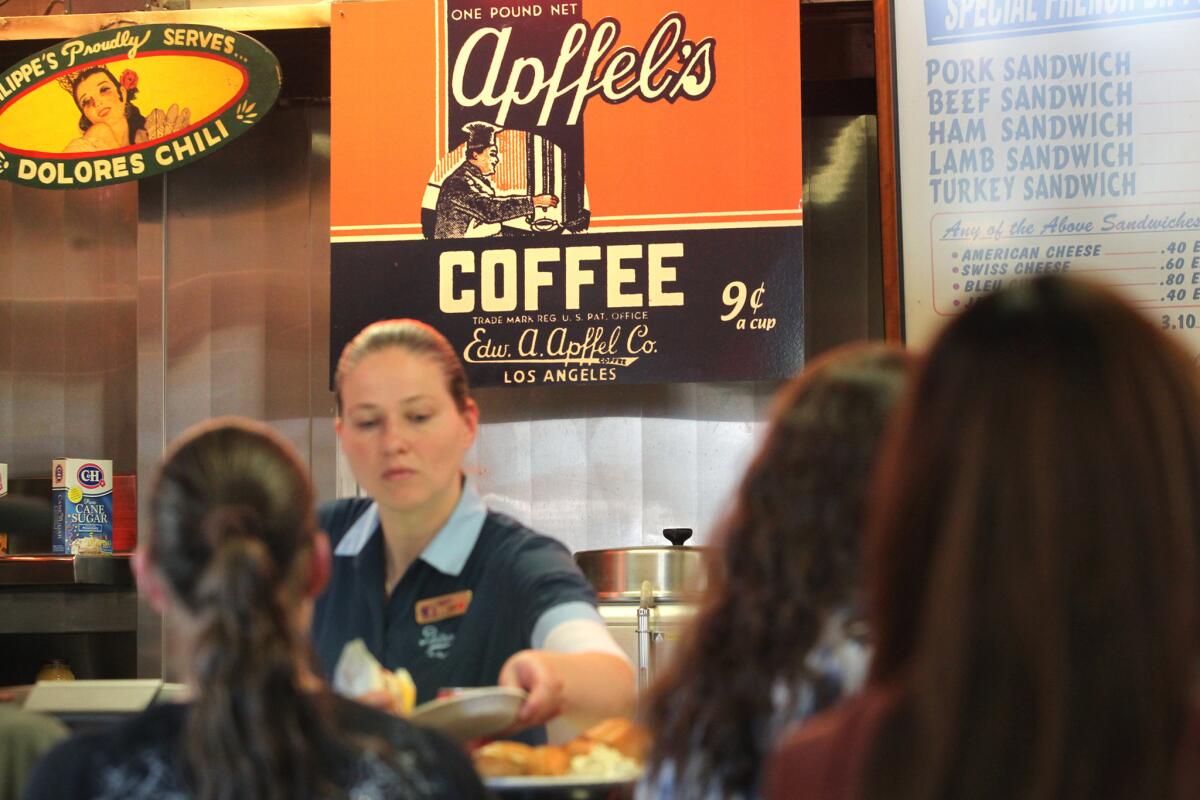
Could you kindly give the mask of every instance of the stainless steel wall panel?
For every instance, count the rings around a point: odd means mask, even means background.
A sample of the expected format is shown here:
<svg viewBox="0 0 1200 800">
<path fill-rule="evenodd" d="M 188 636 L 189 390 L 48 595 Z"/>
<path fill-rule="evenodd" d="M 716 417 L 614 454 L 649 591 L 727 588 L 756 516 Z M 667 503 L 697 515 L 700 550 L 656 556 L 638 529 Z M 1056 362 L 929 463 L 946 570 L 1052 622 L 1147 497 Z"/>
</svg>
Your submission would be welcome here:
<svg viewBox="0 0 1200 800">
<path fill-rule="evenodd" d="M 142 409 L 138 417 L 139 473 L 143 478 L 143 500 L 154 468 L 169 442 L 192 424 L 224 413 L 266 420 L 287 437 L 324 478 L 323 497 L 332 496 L 335 475 L 330 392 L 314 375 L 326 375 L 328 308 L 328 147 L 311 147 L 312 138 L 328 142 L 327 107 L 279 107 L 244 138 L 200 163 L 143 184 L 138 231 L 138 390 Z M 139 610 L 139 674 L 160 675 L 175 646 L 170 619 L 164 624 L 145 604 Z M 319 443 L 320 455 L 314 458 L 313 443 Z M 142 502 L 142 525 L 148 524 Z"/>
<path fill-rule="evenodd" d="M 51 460 L 64 449 L 63 423 L 64 411 L 64 377 L 62 373 L 34 372 L 22 369 L 18 362 L 15 371 L 12 391 L 14 427 L 4 438 L 9 445 L 10 480 L 21 477 L 49 477 Z M 15 330 L 38 331 L 38 324 L 47 325 L 46 315 L 23 315 L 19 313 L 15 315 Z M 14 336 L 18 347 L 23 346 L 22 341 L 31 337 L 27 332 L 24 336 Z"/>
<path fill-rule="evenodd" d="M 313 284 L 320 279 L 328 283 L 327 247 L 312 247 L 311 230 L 328 227 L 327 203 L 312 198 L 328 181 L 311 184 L 312 136 L 326 133 L 311 126 L 328 120 L 301 107 L 280 107 L 240 141 L 193 167 L 175 173 L 166 209 L 167 397 L 166 427 L 169 439 L 193 423 L 215 415 L 236 414 L 274 422 L 309 459 L 314 416 L 328 417 L 329 402 L 312 386 Z"/>
<path fill-rule="evenodd" d="M 198 205 L 222 210 L 212 217 L 212 237 L 223 244 L 204 265 L 209 277 L 211 312 L 209 329 L 196 334 L 207 336 L 211 383 L 197 387 L 200 393 L 209 395 L 210 415 L 240 414 L 258 419 L 269 419 L 266 391 L 266 334 L 269 323 L 267 296 L 269 237 L 266 220 L 267 204 L 283 202 L 283 195 L 270 196 L 264 184 L 270 171 L 279 165 L 267 157 L 266 140 L 274 140 L 287 126 L 280 125 L 280 118 L 272 113 L 273 131 L 253 130 L 243 146 L 228 148 L 210 160 L 209 168 L 186 187 Z M 285 240 L 289 229 L 283 228 L 275 232 L 277 242 Z"/>
<path fill-rule="evenodd" d="M 488 501 L 494 508 L 522 520 L 529 520 L 532 510 L 532 456 L 536 443 L 529 424 L 523 421 L 487 422 L 488 437 L 480 439 L 469 455 L 466 470 L 479 486 L 487 486 L 489 493 Z M 485 473 L 480 463 L 489 465 Z"/>
<path fill-rule="evenodd" d="M 309 360 L 307 369 L 310 416 L 308 423 L 310 442 L 308 450 L 314 484 L 320 497 L 326 499 L 337 496 L 338 452 L 332 423 L 335 411 L 334 394 L 329 390 L 330 270 L 329 209 L 329 109 L 327 105 L 305 105 L 303 109 L 311 135 L 305 177 L 309 189 L 308 228 L 300 233 L 307 245 L 305 254 L 311 325 L 307 329 Z"/>
<path fill-rule="evenodd" d="M 515 450 L 510 456 L 515 459 L 526 458 L 527 464 L 525 471 L 530 484 L 520 492 L 528 499 L 529 509 L 521 519 L 527 520 L 536 530 L 561 532 L 559 537 L 572 549 L 585 548 L 587 513 L 584 500 L 587 492 L 588 473 L 586 455 L 587 422 L 576 411 L 567 416 L 553 416 L 566 410 L 532 409 L 529 417 L 520 423 L 528 432 L 529 448 L 524 453 Z M 487 444 L 491 429 L 485 426 L 480 433 L 481 446 Z M 488 488 L 487 482 L 481 482 L 484 488 Z"/>
<path fill-rule="evenodd" d="M 135 288 L 136 256 L 135 220 L 137 199 L 136 185 L 127 184 L 68 193 L 65 200 L 68 286 L 66 290 L 66 354 L 65 438 L 63 455 L 112 459 L 115 473 L 133 473 L 136 460 L 136 414 L 133 402 L 136 392 Z"/>
<path fill-rule="evenodd" d="M 164 417 L 165 401 L 165 321 L 163 264 L 165 243 L 162 214 L 170 179 L 169 174 L 141 182 L 139 187 L 137 237 L 137 302 L 136 325 L 137 357 L 137 430 L 138 532 L 150 531 L 150 518 L 147 500 L 153 472 L 165 447 Z M 137 673 L 139 677 L 160 677 L 163 673 L 163 655 L 162 620 L 139 590 L 137 614 Z"/>
<path fill-rule="evenodd" d="M 209 395 L 209 416 L 235 414 L 268 420 L 265 367 L 268 361 L 265 345 L 265 328 L 268 323 L 266 298 L 265 273 L 261 272 L 263 262 L 254 260 L 254 272 L 227 272 L 214 276 L 211 281 L 211 328 L 208 332 L 211 382 L 207 387 L 199 386 L 200 393 Z"/>
<path fill-rule="evenodd" d="M 190 425 L 209 416 L 211 412 L 212 365 L 210 332 L 212 325 L 211 277 L 207 276 L 194 276 L 182 281 L 175 276 L 177 241 L 167 225 L 167 263 L 171 266 L 164 273 L 165 370 L 164 375 L 164 434 L 168 443 Z"/>
<path fill-rule="evenodd" d="M 9 247 L 0 247 L 13 253 L 12 267 L 14 276 L 9 301 L 12 309 L 13 399 L 14 424 L 5 437 L 11 448 L 7 456 L 11 477 L 34 477 L 49 474 L 49 461 L 64 445 L 66 324 L 62 293 L 66 275 L 63 243 L 60 239 L 64 214 L 63 198 L 52 193 L 14 186 L 7 191 L 9 206 L 0 215 L 11 219 Z"/>
<path fill-rule="evenodd" d="M 696 388 L 694 384 L 681 384 L 670 388 L 677 389 L 668 395 L 652 398 L 653 406 L 647 406 L 642 435 L 643 522 L 640 526 L 640 540 L 629 539 L 639 545 L 663 545 L 661 530 L 670 527 L 697 527 L 699 517 L 693 510 L 698 508 L 701 492 L 698 480 L 699 423 L 694 416 Z M 664 408 L 661 403 L 675 403 Z"/>
<path fill-rule="evenodd" d="M 112 459 L 117 471 L 133 471 L 136 458 L 135 433 L 136 342 L 133 334 L 135 253 L 129 222 L 136 210 L 136 189 L 130 186 L 68 194 L 7 185 L 0 196 L 0 272 L 5 364 L 0 439 L 4 443 L 0 458 L 9 462 L 11 477 L 48 477 L 50 460 L 61 455 Z"/>
<path fill-rule="evenodd" d="M 744 384 L 706 385 L 700 387 L 697 401 L 698 431 L 697 475 L 698 493 L 697 513 L 702 543 L 708 541 L 714 528 L 726 514 L 737 486 L 760 439 L 771 396 L 776 387 L 774 383 L 748 385 Z"/>
<path fill-rule="evenodd" d="M 73 284 L 67 306 L 67 373 L 73 377 L 66 396 L 66 454 L 112 459 L 114 474 L 134 473 L 137 461 L 137 339 L 136 335 L 137 241 L 133 222 L 137 217 L 137 186 L 125 185 L 73 192 L 66 198 L 66 218 L 76 223 L 67 256 Z M 97 430 L 102 441 L 95 444 Z M 99 446 L 90 453 L 84 449 Z"/>
<path fill-rule="evenodd" d="M 14 286 L 14 298 L 49 298 L 61 296 L 63 289 L 63 269 L 65 265 L 66 242 L 63 235 L 65 226 L 65 193 L 52 192 L 6 184 L 7 205 L 5 216 L 10 219 L 11 250 L 14 267 L 20 270 L 20 280 Z"/>
<path fill-rule="evenodd" d="M 661 543 L 664 527 L 693 527 L 697 543 L 706 542 L 714 524 L 726 511 L 727 501 L 754 446 L 774 384 L 697 384 L 477 389 L 483 419 L 477 441 L 469 456 L 468 469 L 490 506 L 510 514 L 555 537 L 574 550 Z M 352 493 L 352 481 L 343 493 Z"/>
<path fill-rule="evenodd" d="M 234 244 L 214 220 L 221 212 L 211 203 L 212 196 L 197 190 L 197 184 L 205 184 L 212 160 L 220 157 L 219 152 L 206 160 L 170 174 L 162 210 L 163 246 L 160 267 L 164 277 L 164 432 L 167 443 L 193 423 L 209 416 L 211 410 L 212 360 L 210 332 L 213 328 L 212 275 L 213 264 L 223 258 Z"/>
<path fill-rule="evenodd" d="M 598 414 L 587 418 L 584 447 L 579 453 L 584 456 L 587 466 L 586 494 L 582 497 L 586 522 L 584 546 L 590 549 L 625 546 L 630 542 L 641 543 L 644 499 L 641 432 L 644 420 L 627 412 L 623 416 L 600 415 L 609 413 L 602 409 Z"/>
</svg>

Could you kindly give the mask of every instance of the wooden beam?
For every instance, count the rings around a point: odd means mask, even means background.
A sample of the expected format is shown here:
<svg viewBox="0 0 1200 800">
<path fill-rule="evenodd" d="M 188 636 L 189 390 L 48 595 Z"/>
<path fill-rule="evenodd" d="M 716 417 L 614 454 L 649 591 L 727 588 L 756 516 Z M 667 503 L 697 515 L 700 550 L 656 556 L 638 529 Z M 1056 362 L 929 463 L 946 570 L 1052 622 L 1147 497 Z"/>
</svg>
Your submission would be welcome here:
<svg viewBox="0 0 1200 800">
<path fill-rule="evenodd" d="M 303 28 L 328 28 L 330 24 L 330 6 L 327 2 L 301 5 L 269 5 L 250 7 L 169 11 L 165 10 L 87 14 L 56 14 L 48 16 L 28 16 L 0 17 L 0 40 L 22 40 L 27 39 L 56 40 L 69 39 L 121 26 L 160 23 L 177 23 L 207 25 L 243 32 Z"/>
<path fill-rule="evenodd" d="M 894 61 L 892 18 L 892 0 L 874 0 L 876 85 L 878 102 L 878 129 L 883 295 L 885 334 L 888 341 L 900 343 L 903 339 L 902 285 L 900 267 L 900 234 L 898 212 L 899 202 L 897 172 Z"/>
</svg>

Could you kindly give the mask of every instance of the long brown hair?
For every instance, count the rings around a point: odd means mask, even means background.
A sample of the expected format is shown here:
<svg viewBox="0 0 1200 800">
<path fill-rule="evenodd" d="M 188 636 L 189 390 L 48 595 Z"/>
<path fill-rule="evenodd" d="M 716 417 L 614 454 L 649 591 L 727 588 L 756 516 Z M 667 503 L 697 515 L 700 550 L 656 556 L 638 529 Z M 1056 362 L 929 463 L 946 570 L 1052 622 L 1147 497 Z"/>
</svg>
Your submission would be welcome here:
<svg viewBox="0 0 1200 800">
<path fill-rule="evenodd" d="M 876 647 L 871 683 L 895 688 L 900 703 L 882 727 L 866 769 L 863 796 L 899 800 L 1034 798 L 1165 798 L 1177 796 L 1174 769 L 1196 675 L 1196 537 L 1200 529 L 1200 393 L 1195 366 L 1174 343 L 1110 291 L 1050 276 L 1022 283 L 983 299 L 950 324 L 933 346 L 880 461 L 879 502 L 870 524 L 871 620 Z"/>
<path fill-rule="evenodd" d="M 196 695 L 189 711 L 185 741 L 190 780 L 202 800 L 265 798 L 272 800 L 313 797 L 332 785 L 329 722 L 325 696 L 300 689 L 300 668 L 309 652 L 291 611 L 302 599 L 316 528 L 311 487 L 304 468 L 287 444 L 267 428 L 245 420 L 219 419 L 187 432 L 166 457 L 158 473 L 151 497 L 153 525 L 146 553 L 194 624 L 189 664 Z"/>
<path fill-rule="evenodd" d="M 754 788 L 770 732 L 765 730 L 777 710 L 772 696 L 777 683 L 796 688 L 808 676 L 805 659 L 817 640 L 827 612 L 851 602 L 857 580 L 864 495 L 884 424 L 903 384 L 909 361 L 903 350 L 878 344 L 846 347 L 820 359 L 780 390 L 765 441 L 743 478 L 733 510 L 716 540 L 716 556 L 704 602 L 686 637 L 648 699 L 648 721 L 655 737 L 649 766 L 653 772 L 670 760 L 678 775 L 691 775 L 702 783 L 715 782 L 727 796 Z M 679 786 L 684 798 L 695 784 Z"/>
</svg>

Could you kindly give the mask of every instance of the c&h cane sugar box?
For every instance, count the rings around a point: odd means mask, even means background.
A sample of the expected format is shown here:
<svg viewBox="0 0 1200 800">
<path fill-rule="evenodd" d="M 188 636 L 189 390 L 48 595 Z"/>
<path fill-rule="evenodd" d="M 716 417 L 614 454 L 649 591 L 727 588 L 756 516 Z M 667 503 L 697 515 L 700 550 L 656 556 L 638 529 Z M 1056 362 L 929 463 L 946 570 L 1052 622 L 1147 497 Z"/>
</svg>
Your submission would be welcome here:
<svg viewBox="0 0 1200 800">
<path fill-rule="evenodd" d="M 53 514 L 52 547 L 54 554 L 110 554 L 112 550 L 112 461 L 106 460 L 59 458 L 52 462 L 52 496 Z"/>
</svg>

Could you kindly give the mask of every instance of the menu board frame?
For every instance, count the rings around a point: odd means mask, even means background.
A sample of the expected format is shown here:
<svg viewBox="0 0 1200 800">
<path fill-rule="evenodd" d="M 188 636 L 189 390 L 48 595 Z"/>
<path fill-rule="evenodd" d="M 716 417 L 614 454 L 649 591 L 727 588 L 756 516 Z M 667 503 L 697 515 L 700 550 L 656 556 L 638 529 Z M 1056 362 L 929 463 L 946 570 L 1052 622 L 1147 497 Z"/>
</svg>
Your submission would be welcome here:
<svg viewBox="0 0 1200 800">
<path fill-rule="evenodd" d="M 1200 363 L 1200 162 L 1188 155 L 1200 146 L 1200 67 L 1192 48 L 1200 7 L 1190 4 L 1123 0 L 1111 9 L 1047 0 L 993 3 L 983 13 L 1004 19 L 978 19 L 984 4 L 927 0 L 898 18 L 895 0 L 874 0 L 885 312 L 889 337 L 923 346 L 946 320 L 994 287 L 1040 269 L 1096 280 L 1110 286 L 1181 341 Z M 974 157 L 991 148 L 997 167 L 957 164 L 959 174 L 1007 184 L 1006 200 L 951 202 L 930 186 L 930 203 L 911 208 L 918 184 L 935 182 L 951 148 L 934 139 L 932 125 L 974 119 L 987 126 L 987 135 L 968 139 L 962 154 Z M 974 112 L 934 107 L 934 93 L 963 86 L 988 88 L 992 105 Z M 996 62 L 989 77 L 953 82 L 936 70 L 951 61 L 989 60 Z M 1010 97 L 1051 95 L 1066 92 L 1067 102 L 1006 106 Z M 979 225 L 979 240 L 961 237 L 946 228 L 956 218 Z M 913 149 L 924 125 L 930 125 L 928 156 Z M 1066 133 L 1046 133 L 1052 116 L 1066 117 Z M 1044 130 L 1025 136 L 1019 131 L 1036 116 Z M 1012 115 L 1018 136 L 1001 127 L 1000 113 Z M 1046 74 L 1056 63 L 1067 66 L 1065 75 Z M 913 234 L 929 217 L 929 235 Z M 1001 280 L 972 281 L 982 271 Z M 917 104 L 918 86 L 931 105 Z M 1012 155 L 1036 150 L 1038 160 Z M 1018 250 L 1040 260 L 1022 262 Z M 1026 62 L 1042 69 L 1023 73 Z"/>
<path fill-rule="evenodd" d="M 895 104 L 896 91 L 895 87 L 894 0 L 874 0 L 876 84 L 878 112 L 878 131 L 883 293 L 885 333 L 888 341 L 901 342 L 905 340 L 903 297 L 902 243 L 900 233 L 899 155 L 896 143 L 898 123 Z"/>
</svg>

